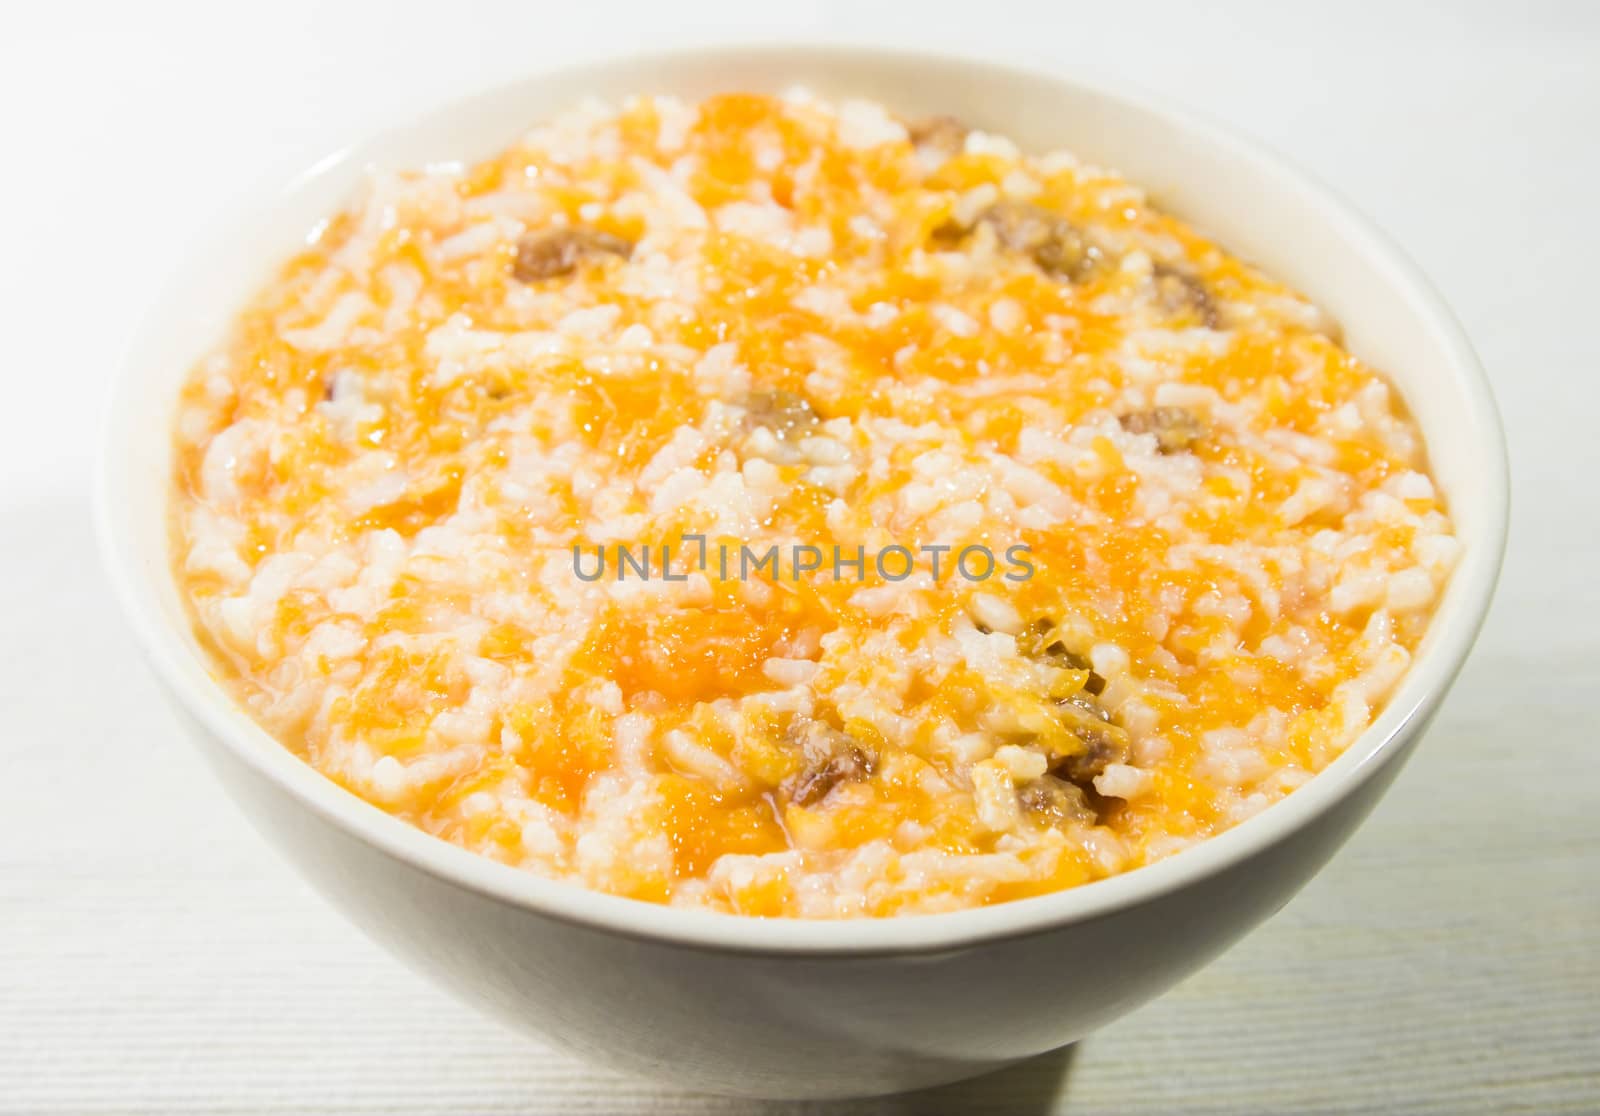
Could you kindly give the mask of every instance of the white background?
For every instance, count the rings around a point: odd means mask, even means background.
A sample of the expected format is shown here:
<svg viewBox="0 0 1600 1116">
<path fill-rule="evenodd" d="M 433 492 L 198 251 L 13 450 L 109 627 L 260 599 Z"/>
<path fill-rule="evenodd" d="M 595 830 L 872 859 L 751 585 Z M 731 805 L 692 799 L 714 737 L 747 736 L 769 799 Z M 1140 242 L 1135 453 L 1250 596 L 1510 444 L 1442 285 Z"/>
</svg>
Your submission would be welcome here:
<svg viewBox="0 0 1600 1116">
<path fill-rule="evenodd" d="M 1596 473 L 1600 466 L 1600 7 L 1584 4 L 1133 4 L 604 4 L 274 3 L 38 5 L 0 13 L 0 827 L 0 1112 L 750 1112 L 750 1107 L 641 1086 L 572 1063 L 465 1011 L 380 953 L 325 907 L 247 831 L 176 736 L 102 583 L 86 511 L 96 413 L 122 342 L 184 243 L 243 188 L 419 107 L 556 62 L 618 49 L 713 38 L 804 37 L 936 45 L 1044 64 L 1088 64 L 1194 105 L 1277 147 L 1348 195 L 1417 257 L 1458 311 L 1491 373 L 1511 435 L 1515 505 L 1511 549 L 1497 604 L 1474 658 L 1420 754 L 1356 840 L 1282 915 L 1202 975 L 1067 1053 L 935 1094 L 840 1108 L 839 1112 L 1044 1111 L 1476 1110 L 1600 1108 L 1600 608 Z M 1066 956 L 1053 980 L 1093 980 L 1093 965 Z"/>
</svg>

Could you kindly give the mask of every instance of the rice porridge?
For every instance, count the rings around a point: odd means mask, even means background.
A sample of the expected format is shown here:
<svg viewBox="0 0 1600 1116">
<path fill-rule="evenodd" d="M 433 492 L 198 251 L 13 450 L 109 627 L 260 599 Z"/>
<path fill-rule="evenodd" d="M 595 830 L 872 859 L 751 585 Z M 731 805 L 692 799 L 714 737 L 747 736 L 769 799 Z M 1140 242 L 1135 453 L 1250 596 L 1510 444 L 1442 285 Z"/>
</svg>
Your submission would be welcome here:
<svg viewBox="0 0 1600 1116">
<path fill-rule="evenodd" d="M 952 119 L 902 120 L 877 104 L 796 94 L 587 104 L 538 126 L 485 163 L 372 174 L 361 200 L 313 230 L 186 383 L 177 413 L 173 569 L 219 676 L 258 723 L 325 776 L 428 833 L 524 870 L 637 899 L 753 915 L 878 916 L 973 907 L 1066 888 L 1148 864 L 1221 831 L 1294 792 L 1365 729 L 1407 667 L 1460 550 L 1416 429 L 1384 378 L 1348 354 L 1320 310 L 1149 203 L 1138 187 L 1062 152 L 1034 155 Z"/>
</svg>

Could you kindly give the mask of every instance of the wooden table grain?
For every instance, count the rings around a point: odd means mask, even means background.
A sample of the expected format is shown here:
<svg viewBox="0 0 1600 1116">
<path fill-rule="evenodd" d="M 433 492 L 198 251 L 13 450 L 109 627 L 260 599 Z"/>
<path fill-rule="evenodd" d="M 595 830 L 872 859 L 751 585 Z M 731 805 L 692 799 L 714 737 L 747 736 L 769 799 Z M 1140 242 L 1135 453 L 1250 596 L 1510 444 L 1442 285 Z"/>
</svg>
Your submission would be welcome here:
<svg viewBox="0 0 1600 1116">
<path fill-rule="evenodd" d="M 602 5 L 554 11 L 509 3 L 457 6 L 290 1 L 241 9 L 177 4 L 29 8 L 0 37 L 0 112 L 8 159 L 0 184 L 0 278 L 8 342 L 0 366 L 0 1113 L 1080 1113 L 1427 1112 L 1600 1111 L 1600 595 L 1595 586 L 1600 339 L 1597 329 L 1600 13 L 1578 4 L 1424 6 L 1393 3 L 1097 6 L 967 5 Z M 1185 985 L 1070 1049 L 976 1081 L 916 1095 L 834 1105 L 736 1103 L 623 1079 L 570 1060 L 474 1015 L 391 960 L 325 907 L 247 829 L 183 745 L 119 622 L 97 566 L 86 509 L 92 436 L 86 417 L 153 281 L 232 191 L 347 131 L 573 54 L 703 37 L 827 37 L 934 44 L 1041 63 L 1089 64 L 1190 102 L 1285 150 L 1372 213 L 1434 276 L 1485 356 L 1511 431 L 1516 508 L 1506 578 L 1483 640 L 1424 746 L 1375 814 L 1334 862 L 1275 919 Z M 1063 957 L 1062 996 L 1095 971 Z"/>
</svg>

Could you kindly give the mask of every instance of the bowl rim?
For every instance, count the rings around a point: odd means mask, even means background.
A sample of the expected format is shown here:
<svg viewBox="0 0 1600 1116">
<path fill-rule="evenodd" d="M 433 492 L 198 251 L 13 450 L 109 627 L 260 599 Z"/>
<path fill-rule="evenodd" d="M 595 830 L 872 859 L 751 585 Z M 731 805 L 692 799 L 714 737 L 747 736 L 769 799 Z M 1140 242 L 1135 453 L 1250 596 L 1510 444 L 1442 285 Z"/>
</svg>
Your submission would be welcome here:
<svg viewBox="0 0 1600 1116">
<path fill-rule="evenodd" d="M 1406 290 L 1422 321 L 1436 333 L 1475 427 L 1471 436 L 1483 455 L 1482 486 L 1472 500 L 1482 518 L 1483 541 L 1465 549 L 1429 630 L 1429 640 L 1374 721 L 1342 754 L 1295 792 L 1241 823 L 1158 862 L 1073 888 L 989 906 L 939 913 L 836 919 L 766 918 L 681 908 L 616 896 L 506 865 L 424 833 L 339 786 L 293 754 L 238 708 L 160 608 L 112 506 L 119 473 L 119 415 L 139 392 L 138 354 L 183 287 L 181 265 L 163 283 L 122 350 L 100 429 L 94 515 L 99 549 L 121 609 L 164 687 L 240 763 L 347 836 L 441 880 L 544 917 L 629 938 L 726 953 L 826 957 L 939 952 L 1043 932 L 1108 916 L 1217 875 L 1308 826 L 1404 752 L 1404 744 L 1427 724 L 1467 657 L 1486 617 L 1502 561 L 1509 519 L 1509 472 L 1504 432 L 1489 382 L 1456 318 L 1416 265 L 1377 227 L 1327 186 L 1263 145 L 1188 109 L 1084 68 L 1059 68 L 932 50 L 821 42 L 721 41 L 596 57 L 538 70 L 408 115 L 411 121 L 447 116 L 480 102 L 509 96 L 530 80 L 571 83 L 577 95 L 595 73 L 664 64 L 683 65 L 764 57 L 797 73 L 830 60 L 961 69 L 970 75 L 1022 77 L 1077 90 L 1130 110 L 1164 118 L 1235 163 L 1249 163 L 1281 188 L 1295 190 Z M 407 129 L 403 118 L 301 164 L 304 170 L 243 195 L 188 248 L 222 237 L 276 198 L 290 196 L 327 171 Z"/>
</svg>

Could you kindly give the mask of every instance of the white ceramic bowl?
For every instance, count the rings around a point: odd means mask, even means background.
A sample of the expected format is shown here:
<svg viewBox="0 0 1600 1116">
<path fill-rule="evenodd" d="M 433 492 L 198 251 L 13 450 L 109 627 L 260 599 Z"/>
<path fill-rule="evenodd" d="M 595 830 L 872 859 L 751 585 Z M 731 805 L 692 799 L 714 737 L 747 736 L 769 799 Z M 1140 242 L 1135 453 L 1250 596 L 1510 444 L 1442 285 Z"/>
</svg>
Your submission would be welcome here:
<svg viewBox="0 0 1600 1116">
<path fill-rule="evenodd" d="M 1177 110 L 1088 81 L 948 58 L 858 48 L 714 48 L 606 62 L 539 76 L 453 105 L 319 162 L 284 187 L 252 202 L 184 265 L 152 310 L 127 355 L 108 418 L 98 517 L 106 559 L 124 608 L 186 725 L 246 814 L 338 906 L 382 943 L 471 1002 L 583 1057 L 712 1090 L 766 1096 L 838 1096 L 902 1090 L 981 1073 L 1066 1044 L 1172 987 L 1278 909 L 1330 858 L 1396 776 L 1465 658 L 1489 603 L 1506 532 L 1507 482 L 1502 433 L 1485 378 L 1457 324 L 1417 270 L 1371 226 L 1323 189 L 1253 145 Z M 242 714 L 214 681 L 190 631 L 167 567 L 169 429 L 177 385 L 239 305 L 316 221 L 350 199 L 364 165 L 407 166 L 488 155 L 535 121 L 584 97 L 663 91 L 693 97 L 731 89 L 778 90 L 797 83 L 827 94 L 875 97 L 908 114 L 946 112 L 1012 137 L 1028 150 L 1062 147 L 1122 171 L 1169 208 L 1311 296 L 1343 322 L 1349 347 L 1393 378 L 1422 427 L 1466 549 L 1413 667 L 1371 729 L 1299 792 L 1229 832 L 1153 866 L 1057 894 L 962 913 L 839 922 L 766 921 L 662 907 L 590 892 L 514 870 L 425 835 L 324 780 Z"/>
</svg>

